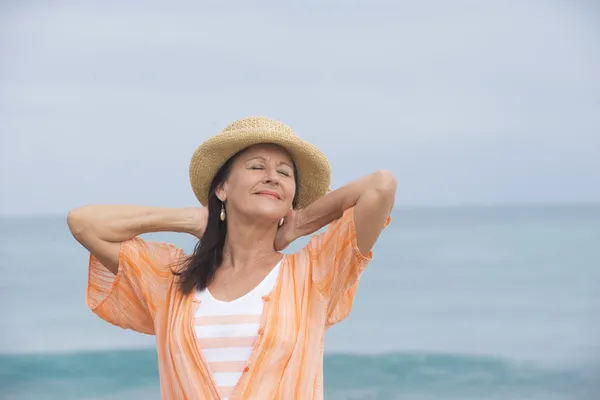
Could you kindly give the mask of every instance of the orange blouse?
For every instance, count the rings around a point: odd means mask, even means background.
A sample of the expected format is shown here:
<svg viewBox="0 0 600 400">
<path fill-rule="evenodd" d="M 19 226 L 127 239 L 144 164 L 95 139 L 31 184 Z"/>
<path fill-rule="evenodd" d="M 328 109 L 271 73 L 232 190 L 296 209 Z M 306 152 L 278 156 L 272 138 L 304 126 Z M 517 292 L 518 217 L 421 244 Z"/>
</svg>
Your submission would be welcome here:
<svg viewBox="0 0 600 400">
<path fill-rule="evenodd" d="M 259 334 L 244 372 L 230 395 L 230 399 L 323 399 L 323 364 L 324 334 L 328 327 L 346 318 L 350 312 L 361 274 L 374 255 L 372 251 L 366 256 L 361 253 L 357 245 L 353 208 L 346 210 L 341 218 L 332 222 L 323 233 L 313 235 L 307 245 L 296 253 L 284 256 L 275 287 L 269 295 L 263 297 L 264 307 L 260 322 Z M 198 303 L 193 293 L 185 296 L 178 290 L 175 278 L 169 266 L 186 256 L 182 250 L 170 244 L 146 241 L 136 237 L 122 243 L 117 276 L 104 267 L 94 256 L 90 254 L 87 299 L 88 307 L 102 319 L 122 328 L 156 336 L 161 393 L 163 399 L 220 399 L 221 395 L 197 344 L 194 329 L 194 315 Z M 385 226 L 392 220 L 388 217 Z"/>
</svg>

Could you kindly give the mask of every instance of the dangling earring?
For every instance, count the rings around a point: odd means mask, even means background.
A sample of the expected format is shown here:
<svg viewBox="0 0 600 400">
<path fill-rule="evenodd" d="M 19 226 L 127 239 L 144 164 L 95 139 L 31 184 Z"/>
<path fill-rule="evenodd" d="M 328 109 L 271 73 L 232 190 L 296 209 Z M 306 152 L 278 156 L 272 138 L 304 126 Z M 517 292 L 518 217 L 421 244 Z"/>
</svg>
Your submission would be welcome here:
<svg viewBox="0 0 600 400">
<path fill-rule="evenodd" d="M 222 206 L 220 214 L 220 219 L 221 221 L 225 221 L 226 217 L 226 214 L 224 206 L 224 202 L 222 202 Z"/>
<path fill-rule="evenodd" d="M 280 220 L 278 225 L 279 225 L 280 228 L 283 224 L 284 222 L 284 217 L 282 217 L 281 220 Z"/>
</svg>

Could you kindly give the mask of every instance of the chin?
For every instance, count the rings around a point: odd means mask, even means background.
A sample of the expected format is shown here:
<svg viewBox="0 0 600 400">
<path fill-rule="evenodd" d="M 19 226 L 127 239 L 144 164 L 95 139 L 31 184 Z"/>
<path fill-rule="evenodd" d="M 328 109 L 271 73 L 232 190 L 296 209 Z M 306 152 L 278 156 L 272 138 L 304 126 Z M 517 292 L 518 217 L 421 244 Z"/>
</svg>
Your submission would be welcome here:
<svg viewBox="0 0 600 400">
<path fill-rule="evenodd" d="M 281 201 L 275 201 L 271 199 L 256 199 L 260 201 L 252 201 L 248 208 L 249 213 L 258 217 L 267 219 L 278 220 L 286 215 L 286 208 L 285 204 Z"/>
</svg>

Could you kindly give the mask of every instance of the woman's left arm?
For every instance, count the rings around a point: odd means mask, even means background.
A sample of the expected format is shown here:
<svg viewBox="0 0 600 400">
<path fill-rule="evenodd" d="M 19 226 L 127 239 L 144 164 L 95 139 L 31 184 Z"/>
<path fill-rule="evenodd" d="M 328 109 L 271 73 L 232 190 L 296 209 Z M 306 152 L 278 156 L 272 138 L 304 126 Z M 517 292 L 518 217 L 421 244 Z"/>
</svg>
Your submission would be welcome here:
<svg viewBox="0 0 600 400">
<path fill-rule="evenodd" d="M 397 182 L 391 172 L 384 170 L 380 170 L 349 183 L 334 191 L 330 192 L 307 207 L 298 211 L 295 216 L 293 234 L 294 239 L 314 232 L 342 216 L 347 209 L 354 207 L 354 217 L 358 248 L 362 254 L 368 254 L 377 240 L 394 205 Z"/>
</svg>

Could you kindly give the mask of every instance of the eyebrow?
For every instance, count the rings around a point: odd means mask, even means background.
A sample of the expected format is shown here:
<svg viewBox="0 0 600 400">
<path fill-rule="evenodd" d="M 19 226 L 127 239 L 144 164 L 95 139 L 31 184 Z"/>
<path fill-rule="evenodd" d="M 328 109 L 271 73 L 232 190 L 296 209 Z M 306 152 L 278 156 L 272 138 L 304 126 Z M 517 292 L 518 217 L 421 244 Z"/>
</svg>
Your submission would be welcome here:
<svg viewBox="0 0 600 400">
<path fill-rule="evenodd" d="M 263 161 L 267 161 L 266 160 L 264 157 L 260 156 L 254 156 L 256 157 L 252 157 L 246 160 L 246 162 L 253 161 L 251 160 L 259 159 Z M 293 169 L 293 166 L 288 163 L 289 162 L 284 161 L 280 161 L 279 164 L 282 164 L 287 166 Z"/>
</svg>

